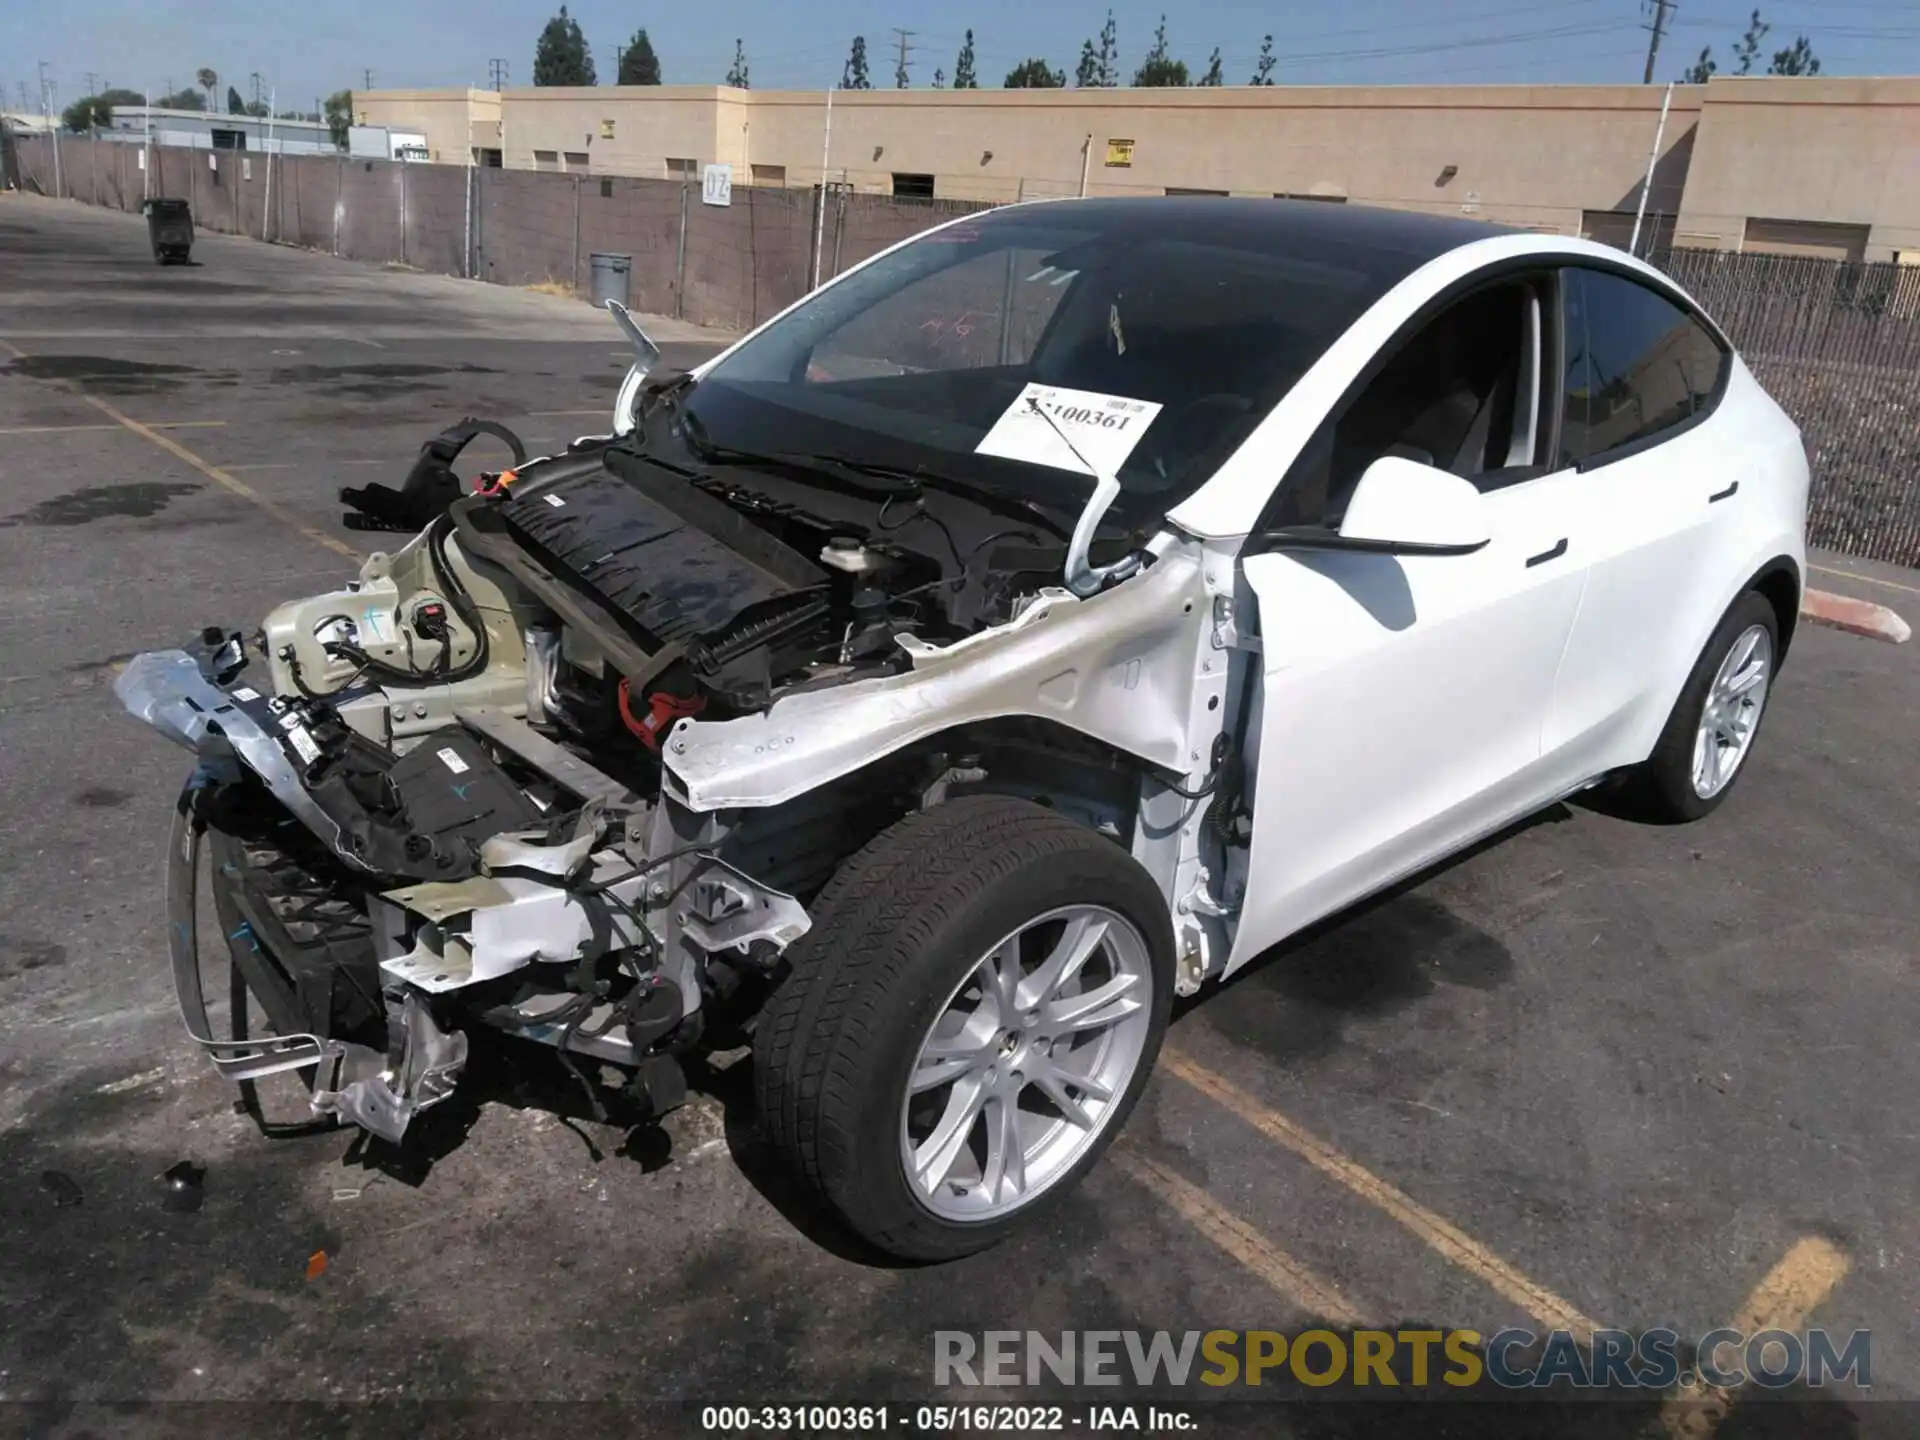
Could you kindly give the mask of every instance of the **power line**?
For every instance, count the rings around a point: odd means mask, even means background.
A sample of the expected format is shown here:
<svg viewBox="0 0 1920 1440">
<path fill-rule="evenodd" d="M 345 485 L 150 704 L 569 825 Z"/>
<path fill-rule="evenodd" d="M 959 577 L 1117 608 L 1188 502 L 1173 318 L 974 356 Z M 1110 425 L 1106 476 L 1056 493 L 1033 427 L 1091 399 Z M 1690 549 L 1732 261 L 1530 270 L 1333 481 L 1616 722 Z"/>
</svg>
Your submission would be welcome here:
<svg viewBox="0 0 1920 1440">
<path fill-rule="evenodd" d="M 1669 14 L 1678 8 L 1677 0 L 1653 0 L 1653 24 L 1649 27 L 1651 34 L 1642 83 L 1649 84 L 1653 82 L 1656 62 L 1660 44 L 1667 26 Z"/>
<path fill-rule="evenodd" d="M 917 32 L 896 27 L 892 31 L 898 38 L 896 76 L 896 88 L 908 88 L 910 83 L 909 70 L 909 51 L 917 47 L 910 45 L 910 38 Z"/>
</svg>

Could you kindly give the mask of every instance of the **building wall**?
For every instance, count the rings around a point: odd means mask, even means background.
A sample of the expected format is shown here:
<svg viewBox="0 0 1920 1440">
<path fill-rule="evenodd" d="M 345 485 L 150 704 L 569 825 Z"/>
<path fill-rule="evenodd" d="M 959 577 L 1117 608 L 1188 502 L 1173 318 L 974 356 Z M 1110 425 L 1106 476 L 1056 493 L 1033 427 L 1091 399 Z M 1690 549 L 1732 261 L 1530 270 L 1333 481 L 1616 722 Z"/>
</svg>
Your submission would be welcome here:
<svg viewBox="0 0 1920 1440">
<path fill-rule="evenodd" d="M 822 167 L 829 97 L 824 92 L 742 91 L 716 86 L 525 88 L 502 91 L 376 92 L 356 99 L 368 122 L 426 131 L 438 152 L 441 108 L 468 115 L 473 133 L 492 127 L 507 167 L 666 179 L 717 161 L 732 165 L 735 185 L 843 183 L 860 192 L 893 193 L 897 176 L 932 177 L 935 197 L 994 202 L 1079 193 L 1116 194 L 1156 194 L 1175 189 L 1250 195 L 1303 195 L 1449 213 L 1625 243 L 1659 129 L 1664 87 L 1519 85 L 834 92 L 829 152 Z M 1762 223 L 1819 221 L 1869 227 L 1858 247 L 1872 259 L 1920 248 L 1920 79 L 1716 79 L 1706 86 L 1675 86 L 1648 195 L 1648 233 L 1659 241 L 1778 249 L 1805 236 Z M 1124 140 L 1128 164 L 1107 164 Z"/>
<path fill-rule="evenodd" d="M 501 149 L 502 96 L 496 91 L 469 88 L 449 90 L 404 90 L 355 93 L 355 123 L 425 133 L 431 163 L 466 164 L 470 150 Z"/>
<path fill-rule="evenodd" d="M 1898 251 L 1920 249 L 1920 77 L 1853 79 L 1816 77 L 1803 79 L 1714 79 L 1708 87 L 1708 104 L 1700 124 L 1680 228 L 1721 248 L 1740 248 L 1749 233 L 1748 220 L 1820 222 L 1866 228 L 1865 259 L 1888 260 Z"/>
</svg>

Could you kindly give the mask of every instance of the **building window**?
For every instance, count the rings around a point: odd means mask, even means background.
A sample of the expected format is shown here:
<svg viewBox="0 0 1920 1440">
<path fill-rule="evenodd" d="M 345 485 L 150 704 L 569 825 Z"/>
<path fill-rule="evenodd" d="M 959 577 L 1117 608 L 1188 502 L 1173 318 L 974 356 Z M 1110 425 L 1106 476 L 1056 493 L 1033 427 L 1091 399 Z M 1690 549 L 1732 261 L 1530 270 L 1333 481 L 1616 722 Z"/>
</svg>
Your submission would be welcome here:
<svg viewBox="0 0 1920 1440">
<path fill-rule="evenodd" d="M 752 164 L 751 169 L 751 176 L 753 184 L 780 186 L 786 183 L 786 166 L 780 165 Z"/>
<path fill-rule="evenodd" d="M 241 150 L 246 148 L 246 136 L 244 131 L 236 129 L 212 128 L 211 133 L 212 148 L 218 150 Z"/>
<path fill-rule="evenodd" d="M 612 198 L 613 194 L 613 183 L 611 179 L 603 177 L 600 181 L 600 194 L 602 198 Z"/>
<path fill-rule="evenodd" d="M 933 175 L 895 172 L 892 176 L 892 194 L 897 198 L 931 199 L 935 197 L 935 180 Z"/>
<path fill-rule="evenodd" d="M 590 166 L 590 160 L 587 152 L 565 152 L 564 156 L 565 168 L 571 172 L 586 172 Z"/>
<path fill-rule="evenodd" d="M 535 170 L 550 171 L 559 170 L 559 157 L 558 152 L 550 150 L 535 150 L 532 155 Z"/>
<path fill-rule="evenodd" d="M 699 166 L 697 159 L 669 157 L 665 160 L 667 178 L 687 180 L 698 178 Z"/>
<path fill-rule="evenodd" d="M 485 168 L 503 168 L 504 161 L 503 152 L 500 148 L 482 148 L 477 152 L 479 163 Z"/>
<path fill-rule="evenodd" d="M 1212 196 L 1225 197 L 1230 193 L 1226 190 L 1179 187 L 1166 187 L 1164 193 L 1168 196 Z"/>
</svg>

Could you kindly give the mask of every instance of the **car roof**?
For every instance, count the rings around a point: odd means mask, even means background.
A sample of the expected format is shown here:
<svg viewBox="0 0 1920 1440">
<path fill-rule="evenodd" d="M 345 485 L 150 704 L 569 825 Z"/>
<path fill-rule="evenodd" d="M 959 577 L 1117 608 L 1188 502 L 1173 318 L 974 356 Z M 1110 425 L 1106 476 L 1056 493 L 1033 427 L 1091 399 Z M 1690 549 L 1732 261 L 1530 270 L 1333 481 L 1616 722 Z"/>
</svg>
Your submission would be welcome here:
<svg viewBox="0 0 1920 1440">
<path fill-rule="evenodd" d="M 1338 268 L 1366 300 L 1378 298 L 1424 264 L 1445 253 L 1489 238 L 1527 233 L 1459 217 L 1320 201 L 1213 196 L 1090 197 L 1010 206 L 974 219 L 994 226 L 1074 231 L 1129 248 L 1170 244 L 1202 246 L 1272 256 Z"/>
</svg>

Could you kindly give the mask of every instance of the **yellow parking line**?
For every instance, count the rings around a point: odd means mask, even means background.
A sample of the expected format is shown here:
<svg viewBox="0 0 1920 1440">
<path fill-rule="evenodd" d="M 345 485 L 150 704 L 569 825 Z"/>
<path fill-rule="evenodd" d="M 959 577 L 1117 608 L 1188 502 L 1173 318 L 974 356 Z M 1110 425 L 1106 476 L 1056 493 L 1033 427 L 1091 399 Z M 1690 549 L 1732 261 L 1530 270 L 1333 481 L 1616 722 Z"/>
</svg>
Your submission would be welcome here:
<svg viewBox="0 0 1920 1440">
<path fill-rule="evenodd" d="M 1590 1347 L 1595 1323 L 1562 1298 L 1530 1278 L 1434 1212 L 1284 1116 L 1180 1052 L 1166 1050 L 1160 1066 L 1406 1227 L 1450 1263 L 1476 1276 L 1550 1329 L 1568 1330 L 1580 1345 Z"/>
<path fill-rule="evenodd" d="M 1795 1243 L 1749 1295 L 1728 1326 L 1748 1338 L 1765 1330 L 1803 1331 L 1810 1316 L 1850 1269 L 1850 1259 L 1833 1244 L 1821 1237 L 1806 1237 Z M 1671 1393 L 1661 1407 L 1658 1432 L 1674 1440 L 1707 1440 L 1723 1421 L 1734 1398 L 1727 1389 L 1718 1386 Z"/>
<path fill-rule="evenodd" d="M 296 518 L 282 506 L 262 495 L 229 473 L 210 463 L 155 428 L 132 419 L 107 402 L 76 387 L 67 387 L 71 393 L 121 427 L 149 441 L 237 496 L 258 507 L 290 529 L 342 556 L 357 562 L 364 558 L 361 553 L 342 541 Z M 28 358 L 26 353 L 1 336 L 0 345 L 16 359 Z"/>
<path fill-rule="evenodd" d="M 1910 593 L 1920 594 L 1920 587 L 1909 585 L 1859 573 L 1820 565 L 1809 562 L 1808 569 Z"/>
<path fill-rule="evenodd" d="M 1112 1160 L 1194 1226 L 1207 1239 L 1308 1315 L 1345 1327 L 1358 1328 L 1367 1323 L 1330 1282 L 1272 1244 L 1267 1239 L 1188 1180 L 1123 1143 L 1110 1152 Z"/>
<path fill-rule="evenodd" d="M 69 425 L 9 427 L 0 427 L 0 436 L 108 431 L 119 430 L 119 426 L 112 424 L 75 424 Z M 197 421 L 163 422 L 145 422 L 151 429 L 164 430 L 194 428 L 222 428 L 228 423 L 224 421 L 202 420 Z"/>
</svg>

